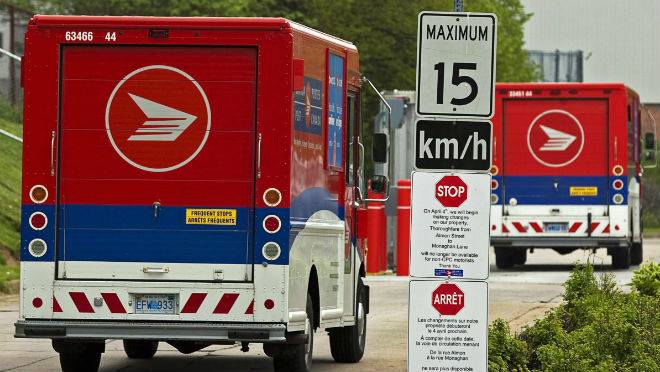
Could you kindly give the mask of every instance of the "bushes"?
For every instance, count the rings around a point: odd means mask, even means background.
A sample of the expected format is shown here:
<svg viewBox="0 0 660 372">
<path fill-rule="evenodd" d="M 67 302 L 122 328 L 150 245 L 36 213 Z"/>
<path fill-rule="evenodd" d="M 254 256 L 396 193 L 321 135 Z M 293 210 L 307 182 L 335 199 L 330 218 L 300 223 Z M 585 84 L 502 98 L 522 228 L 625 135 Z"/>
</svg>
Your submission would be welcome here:
<svg viewBox="0 0 660 372">
<path fill-rule="evenodd" d="M 648 262 L 640 267 L 634 274 L 632 281 L 634 288 L 641 294 L 649 296 L 660 296 L 660 264 L 653 262 Z"/>
<path fill-rule="evenodd" d="M 527 366 L 527 347 L 524 341 L 519 340 L 511 335 L 509 326 L 503 319 L 498 319 L 490 326 L 489 335 L 489 371 L 506 372 L 512 371 L 519 372 L 528 371 Z"/>
<path fill-rule="evenodd" d="M 648 262 L 635 272 L 633 279 L 633 292 L 621 293 L 611 276 L 605 275 L 595 278 L 592 265 L 577 265 L 565 285 L 564 304 L 548 312 L 544 318 L 538 320 L 519 335 L 512 335 L 504 321 L 496 321 L 491 326 L 489 336 L 489 371 L 608 371 L 660 371 L 660 265 Z"/>
</svg>

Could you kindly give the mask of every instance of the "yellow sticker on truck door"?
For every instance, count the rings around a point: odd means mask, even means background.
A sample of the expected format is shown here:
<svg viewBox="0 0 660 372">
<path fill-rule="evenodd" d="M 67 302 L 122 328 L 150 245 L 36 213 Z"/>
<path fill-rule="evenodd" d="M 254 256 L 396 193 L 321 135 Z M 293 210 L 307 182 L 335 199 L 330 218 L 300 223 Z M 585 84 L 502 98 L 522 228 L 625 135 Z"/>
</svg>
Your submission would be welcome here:
<svg viewBox="0 0 660 372">
<path fill-rule="evenodd" d="M 235 209 L 186 209 L 186 224 L 209 225 L 236 225 L 237 213 Z"/>
<path fill-rule="evenodd" d="M 570 196 L 597 196 L 598 194 L 598 187 L 594 186 L 571 186 L 570 189 Z"/>
</svg>

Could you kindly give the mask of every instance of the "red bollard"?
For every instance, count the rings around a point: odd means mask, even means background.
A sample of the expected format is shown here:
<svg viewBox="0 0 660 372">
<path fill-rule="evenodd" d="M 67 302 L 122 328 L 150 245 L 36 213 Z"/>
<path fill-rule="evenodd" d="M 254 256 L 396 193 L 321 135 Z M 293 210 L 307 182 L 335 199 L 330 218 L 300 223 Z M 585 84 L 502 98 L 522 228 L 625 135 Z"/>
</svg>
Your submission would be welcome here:
<svg viewBox="0 0 660 372">
<path fill-rule="evenodd" d="M 367 273 L 376 274 L 383 272 L 382 262 L 385 255 L 386 240 L 385 237 L 386 231 L 385 229 L 386 225 L 383 221 L 385 213 L 384 207 L 384 203 L 380 202 L 369 202 L 367 214 L 368 218 L 367 233 L 367 252 L 366 265 Z M 374 193 L 368 190 L 368 198 L 382 198 L 383 194 Z"/>
<path fill-rule="evenodd" d="M 381 239 L 379 243 L 382 245 L 379 248 L 380 268 L 379 266 L 381 272 L 387 272 L 388 256 L 388 251 L 387 247 L 388 243 L 387 236 L 387 218 L 385 210 L 385 203 L 383 202 L 379 211 L 378 212 L 378 216 L 380 229 Z M 378 195 L 382 198 L 386 197 L 384 193 Z"/>
<path fill-rule="evenodd" d="M 397 183 L 397 261 L 396 272 L 397 276 L 408 276 L 409 272 L 410 219 L 411 193 L 411 181 L 408 179 L 400 179 Z"/>
</svg>

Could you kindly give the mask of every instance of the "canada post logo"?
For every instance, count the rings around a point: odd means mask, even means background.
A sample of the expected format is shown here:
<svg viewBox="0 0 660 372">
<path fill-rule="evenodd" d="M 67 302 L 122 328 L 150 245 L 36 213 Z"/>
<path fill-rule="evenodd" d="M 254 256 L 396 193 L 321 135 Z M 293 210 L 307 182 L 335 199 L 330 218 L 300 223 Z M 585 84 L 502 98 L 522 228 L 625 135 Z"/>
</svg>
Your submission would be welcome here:
<svg viewBox="0 0 660 372">
<path fill-rule="evenodd" d="M 202 149 L 208 137 L 211 125 L 210 107 L 206 94 L 196 80 L 184 71 L 170 66 L 160 65 L 151 65 L 134 70 L 119 81 L 108 99 L 105 115 L 106 132 L 113 147 L 122 159 L 139 169 L 152 172 L 167 172 L 181 167 L 194 159 Z"/>
<path fill-rule="evenodd" d="M 527 132 L 527 142 L 528 148 L 533 157 L 540 163 L 549 167 L 563 167 L 575 161 L 579 156 L 584 146 L 584 131 L 582 125 L 576 117 L 567 111 L 555 109 L 546 111 L 537 116 L 531 123 Z"/>
</svg>

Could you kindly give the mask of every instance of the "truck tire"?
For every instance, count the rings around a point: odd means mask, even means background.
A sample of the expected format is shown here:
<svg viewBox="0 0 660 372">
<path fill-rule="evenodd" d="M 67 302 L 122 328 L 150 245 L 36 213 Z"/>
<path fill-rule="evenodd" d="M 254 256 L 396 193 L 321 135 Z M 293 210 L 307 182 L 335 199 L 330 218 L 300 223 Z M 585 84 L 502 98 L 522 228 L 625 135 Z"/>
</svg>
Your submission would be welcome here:
<svg viewBox="0 0 660 372">
<path fill-rule="evenodd" d="M 612 258 L 612 264 L 613 268 L 618 269 L 628 269 L 631 264 L 631 246 L 623 247 L 613 249 L 611 254 Z"/>
<path fill-rule="evenodd" d="M 62 372 L 97 372 L 100 365 L 101 355 L 101 351 L 87 351 L 82 353 L 72 353 L 68 352 L 64 353 L 59 353 L 60 363 Z"/>
<path fill-rule="evenodd" d="M 514 264 L 517 265 L 523 265 L 526 263 L 527 257 L 527 248 L 519 248 L 515 250 L 514 260 Z"/>
<path fill-rule="evenodd" d="M 314 331 L 315 317 L 312 298 L 309 293 L 307 296 L 306 313 L 307 313 L 306 328 L 305 332 L 307 336 L 307 340 L 304 344 L 287 345 L 278 351 L 273 358 L 274 372 L 311 372 L 313 352 Z"/>
<path fill-rule="evenodd" d="M 514 261 L 515 256 L 515 252 L 514 248 L 494 247 L 496 259 L 496 267 L 500 269 L 510 269 L 514 266 L 515 260 Z"/>
<path fill-rule="evenodd" d="M 638 243 L 633 242 L 631 246 L 631 252 L 630 250 L 631 260 L 631 264 L 634 265 L 640 265 L 643 261 L 643 240 Z"/>
<path fill-rule="evenodd" d="M 127 356 L 131 359 L 148 359 L 152 358 L 155 354 L 158 348 L 158 341 L 144 340 L 123 340 L 124 349 Z"/>
<path fill-rule="evenodd" d="M 356 363 L 360 361 L 364 354 L 366 342 L 367 314 L 367 307 L 362 278 L 360 278 L 357 285 L 356 308 L 356 325 L 330 329 L 329 333 L 331 353 L 334 360 L 341 363 Z"/>
</svg>

